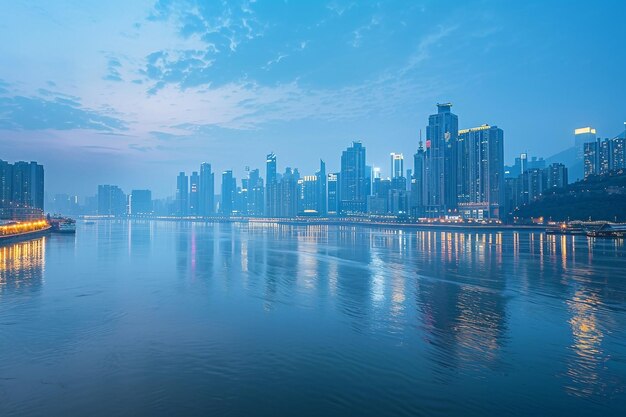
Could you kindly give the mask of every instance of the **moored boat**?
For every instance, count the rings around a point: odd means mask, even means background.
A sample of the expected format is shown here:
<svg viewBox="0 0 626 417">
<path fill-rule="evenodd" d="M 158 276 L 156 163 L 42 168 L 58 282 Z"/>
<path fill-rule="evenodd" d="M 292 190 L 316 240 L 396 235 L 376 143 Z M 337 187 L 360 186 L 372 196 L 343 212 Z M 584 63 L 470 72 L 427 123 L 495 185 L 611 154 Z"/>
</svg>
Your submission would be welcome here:
<svg viewBox="0 0 626 417">
<path fill-rule="evenodd" d="M 10 242 L 35 238 L 50 231 L 51 227 L 46 219 L 36 219 L 38 220 L 18 221 L 10 221 L 0 224 L 0 243 Z"/>
</svg>

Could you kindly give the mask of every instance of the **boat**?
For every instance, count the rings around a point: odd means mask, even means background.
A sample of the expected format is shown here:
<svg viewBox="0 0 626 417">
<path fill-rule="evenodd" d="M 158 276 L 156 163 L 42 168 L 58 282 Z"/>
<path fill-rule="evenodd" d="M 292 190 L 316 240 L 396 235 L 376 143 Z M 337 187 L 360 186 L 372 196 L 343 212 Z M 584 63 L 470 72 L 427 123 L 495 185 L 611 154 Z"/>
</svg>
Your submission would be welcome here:
<svg viewBox="0 0 626 417">
<path fill-rule="evenodd" d="M 52 217 L 48 219 L 51 226 L 51 231 L 55 233 L 74 234 L 76 231 L 76 220 L 66 217 Z"/>
<path fill-rule="evenodd" d="M 606 238 L 626 238 L 626 224 L 605 223 L 605 224 L 598 228 L 587 233 L 587 236 L 591 237 Z"/>
<path fill-rule="evenodd" d="M 7 242 L 11 242 L 32 239 L 47 233 L 51 231 L 51 226 L 46 219 L 34 219 L 36 220 L 18 221 L 10 221 L 0 224 L 0 244 Z"/>
</svg>

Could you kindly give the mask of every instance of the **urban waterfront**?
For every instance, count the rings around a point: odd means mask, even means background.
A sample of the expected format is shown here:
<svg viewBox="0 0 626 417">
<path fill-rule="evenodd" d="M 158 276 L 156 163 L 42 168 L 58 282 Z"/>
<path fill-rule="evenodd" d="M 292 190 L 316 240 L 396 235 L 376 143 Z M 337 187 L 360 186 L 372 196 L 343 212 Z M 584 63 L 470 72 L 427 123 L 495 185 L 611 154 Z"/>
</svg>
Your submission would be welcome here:
<svg viewBox="0 0 626 417">
<path fill-rule="evenodd" d="M 0 415 L 164 415 L 308 415 L 397 415 L 514 415 L 621 415 L 626 406 L 626 247 L 623 240 L 597 240 L 580 236 L 548 236 L 539 232 L 425 231 L 344 226 L 313 226 L 106 220 L 88 224 L 79 221 L 77 235 L 56 235 L 0 246 Z"/>
</svg>

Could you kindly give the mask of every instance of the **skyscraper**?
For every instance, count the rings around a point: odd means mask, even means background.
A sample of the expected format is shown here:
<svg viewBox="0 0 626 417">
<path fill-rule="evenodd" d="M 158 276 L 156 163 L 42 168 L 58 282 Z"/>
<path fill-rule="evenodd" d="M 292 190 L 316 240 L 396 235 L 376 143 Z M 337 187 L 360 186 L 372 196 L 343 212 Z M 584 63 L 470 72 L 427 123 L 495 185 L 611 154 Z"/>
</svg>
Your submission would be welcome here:
<svg viewBox="0 0 626 417">
<path fill-rule="evenodd" d="M 189 186 L 190 184 L 189 193 L 189 214 L 195 216 L 199 215 L 199 203 L 200 199 L 199 195 L 200 189 L 200 177 L 198 172 L 194 171 L 190 177 Z"/>
<path fill-rule="evenodd" d="M 255 216 L 259 216 L 263 215 L 265 206 L 263 180 L 260 176 L 259 169 L 255 169 L 249 172 L 248 188 L 247 211 L 249 215 Z"/>
<path fill-rule="evenodd" d="M 266 162 L 266 191 L 265 189 L 266 206 L 265 215 L 269 217 L 275 217 L 279 216 L 279 203 L 278 192 L 277 169 L 276 156 L 273 152 L 267 155 Z"/>
<path fill-rule="evenodd" d="M 33 161 L 29 162 L 20 161 L 14 163 L 11 171 L 12 175 L 12 179 L 11 190 L 13 203 L 23 207 L 34 208 L 44 210 L 44 171 L 43 166 Z"/>
<path fill-rule="evenodd" d="M 586 143 L 595 142 L 596 140 L 596 129 L 589 127 L 585 127 L 581 128 L 574 129 L 574 145 L 577 150 L 577 159 L 583 159 L 584 155 L 584 146 Z"/>
<path fill-rule="evenodd" d="M 121 216 L 126 214 L 126 196 L 122 190 L 118 186 L 112 185 L 98 185 L 97 204 L 97 212 L 99 215 L 114 216 Z"/>
<path fill-rule="evenodd" d="M 564 164 L 560 163 L 553 163 L 546 169 L 547 173 L 547 188 L 561 188 L 565 187 L 568 183 L 568 169 Z"/>
<path fill-rule="evenodd" d="M 391 167 L 390 171 L 392 179 L 398 177 L 404 177 L 404 169 L 403 160 L 404 162 L 403 154 L 399 153 L 390 153 Z"/>
<path fill-rule="evenodd" d="M 585 178 L 591 175 L 602 175 L 614 170 L 622 169 L 626 168 L 625 154 L 626 142 L 624 138 L 618 136 L 612 139 L 606 139 L 602 140 L 599 138 L 593 142 L 584 143 L 584 174 Z"/>
<path fill-rule="evenodd" d="M 414 217 L 419 217 L 424 215 L 424 208 L 426 203 L 425 196 L 428 193 L 424 190 L 427 175 L 426 170 L 426 152 L 424 149 L 422 141 L 420 140 L 417 152 L 414 155 L 414 164 L 413 177 L 411 180 L 411 204 L 410 214 Z"/>
<path fill-rule="evenodd" d="M 152 206 L 152 199 L 150 190 L 132 190 L 130 200 L 130 207 L 129 214 L 134 215 L 149 215 L 153 213 Z"/>
<path fill-rule="evenodd" d="M 199 189 L 199 201 L 198 205 L 199 209 L 199 214 L 202 216 L 209 216 L 214 214 L 215 207 L 214 178 L 214 174 L 210 163 L 202 163 L 200 168 Z"/>
<path fill-rule="evenodd" d="M 496 126 L 484 125 L 474 128 L 459 130 L 457 143 L 458 165 L 457 177 L 458 185 L 458 193 L 457 197 L 459 209 L 464 218 L 485 219 L 483 218 L 496 219 L 504 217 L 504 156 L 503 131 Z"/>
<path fill-rule="evenodd" d="M 189 181 L 187 176 L 184 172 L 180 172 L 177 178 L 176 201 L 176 214 L 179 216 L 184 216 L 188 215 L 189 203 Z"/>
<path fill-rule="evenodd" d="M 279 201 L 279 210 L 278 217 L 295 217 L 298 213 L 298 204 L 299 200 L 298 189 L 298 181 L 300 178 L 297 168 L 293 170 L 288 166 L 283 174 L 278 187 Z"/>
<path fill-rule="evenodd" d="M 342 214 L 355 214 L 366 213 L 367 209 L 367 198 L 369 186 L 367 183 L 366 166 L 365 161 L 366 157 L 366 153 L 365 149 L 360 142 L 353 142 L 352 146 L 343 151 L 341 159 L 341 171 L 339 179 L 340 183 L 339 191 L 340 197 L 339 212 Z"/>
<path fill-rule="evenodd" d="M 317 211 L 320 216 L 325 216 L 327 213 L 327 185 L 326 166 L 324 161 L 320 159 L 320 170 L 316 173 L 317 179 Z"/>
<path fill-rule="evenodd" d="M 327 194 L 328 202 L 327 211 L 329 215 L 334 215 L 336 216 L 339 212 L 339 188 L 338 183 L 339 173 L 329 173 L 327 176 L 327 188 L 328 192 Z"/>
<path fill-rule="evenodd" d="M 236 193 L 236 180 L 233 176 L 232 170 L 227 170 L 222 173 L 221 198 L 221 204 L 220 208 L 221 214 L 228 216 L 232 214 L 234 209 Z"/>
<path fill-rule="evenodd" d="M 427 193 L 425 197 L 426 215 L 430 217 L 439 217 L 450 213 L 457 208 L 457 149 L 456 145 L 458 133 L 458 117 L 450 111 L 452 104 L 437 104 L 438 113 L 429 116 L 429 122 L 426 133 L 426 142 L 427 156 L 426 160 L 427 168 L 426 187 Z"/>
</svg>

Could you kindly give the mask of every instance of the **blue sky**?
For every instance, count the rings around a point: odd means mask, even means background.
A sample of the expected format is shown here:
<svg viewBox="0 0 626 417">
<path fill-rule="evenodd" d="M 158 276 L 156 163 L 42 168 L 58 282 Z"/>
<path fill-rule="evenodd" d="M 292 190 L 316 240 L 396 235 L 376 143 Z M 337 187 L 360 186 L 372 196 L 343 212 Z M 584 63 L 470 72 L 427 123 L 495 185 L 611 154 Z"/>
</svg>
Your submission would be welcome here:
<svg viewBox="0 0 626 417">
<path fill-rule="evenodd" d="M 507 160 L 523 150 L 545 158 L 572 145 L 573 128 L 593 124 L 603 137 L 620 133 L 626 118 L 626 2 L 620 1 L 391 1 L 387 2 L 293 1 L 245 1 L 241 2 L 152 0 L 120 1 L 13 1 L 0 3 L 0 159 L 38 160 L 46 165 L 47 191 L 93 195 L 98 183 L 116 183 L 129 192 L 132 188 L 152 188 L 158 197 L 174 193 L 176 172 L 198 169 L 200 162 L 211 162 L 218 172 L 232 168 L 240 179 L 245 166 L 264 168 L 265 153 L 275 151 L 281 172 L 287 166 L 298 167 L 303 174 L 313 173 L 321 156 L 332 170 L 338 169 L 340 153 L 352 140 L 363 140 L 370 162 L 388 174 L 389 152 L 404 152 L 408 168 L 419 136 L 437 102 L 452 102 L 462 128 L 490 123 L 504 128 Z"/>
</svg>

